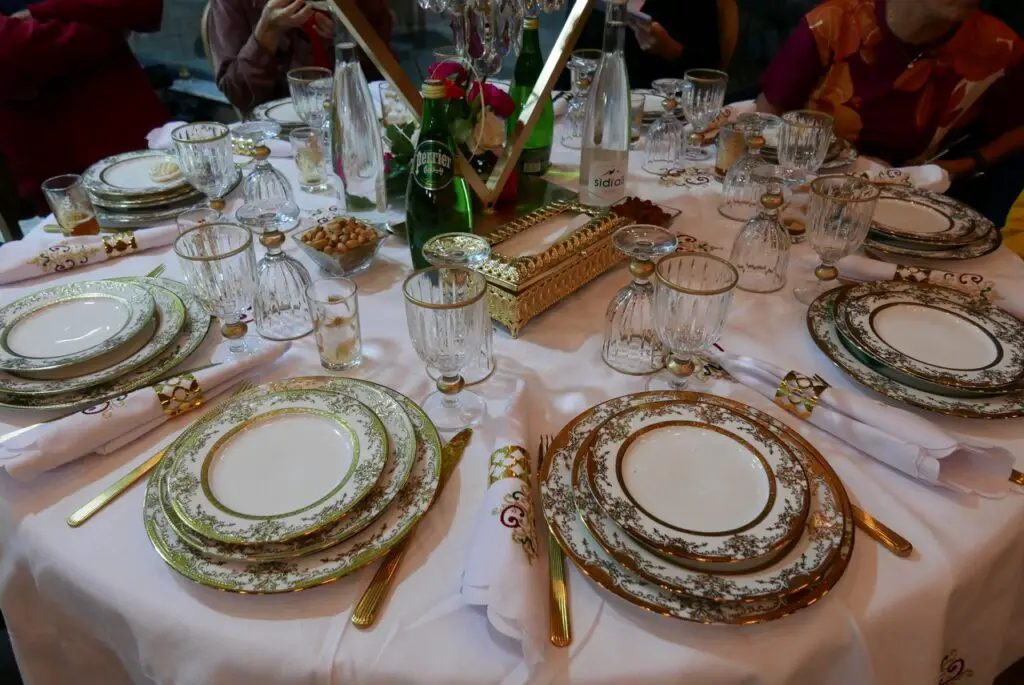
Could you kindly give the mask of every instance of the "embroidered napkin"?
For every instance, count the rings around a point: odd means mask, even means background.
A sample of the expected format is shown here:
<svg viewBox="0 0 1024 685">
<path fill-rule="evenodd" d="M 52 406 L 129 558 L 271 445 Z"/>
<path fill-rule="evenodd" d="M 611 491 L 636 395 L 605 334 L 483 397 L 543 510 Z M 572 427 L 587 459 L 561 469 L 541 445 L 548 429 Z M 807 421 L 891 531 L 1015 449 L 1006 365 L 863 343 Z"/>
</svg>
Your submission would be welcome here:
<svg viewBox="0 0 1024 685">
<path fill-rule="evenodd" d="M 858 394 L 831 387 L 821 380 L 787 372 L 769 362 L 715 351 L 711 357 L 735 380 L 774 400 L 789 411 L 876 459 L 906 474 L 931 484 L 992 498 L 1001 498 L 1012 488 L 1009 480 L 1014 464 L 1014 456 L 1004 448 L 962 441 L 950 435 L 924 418 Z"/>
<path fill-rule="evenodd" d="M 272 363 L 290 347 L 290 343 L 268 345 L 254 354 L 193 373 L 188 373 L 107 401 L 58 420 L 42 424 L 31 430 L 0 443 L 0 464 L 13 477 L 20 480 L 30 480 L 40 474 L 93 452 L 108 453 L 128 443 L 176 416 L 191 411 L 231 386 L 241 375 Z"/>
<path fill-rule="evenodd" d="M 172 131 L 187 122 L 177 121 L 168 123 L 151 131 L 147 134 L 148 148 L 156 150 L 173 149 L 174 145 L 171 135 Z M 281 157 L 286 158 L 292 156 L 291 146 L 288 141 L 275 138 L 264 142 L 271 152 L 271 157 Z M 239 123 L 229 125 L 229 129 L 234 129 Z"/>
<path fill-rule="evenodd" d="M 889 168 L 878 162 L 865 158 L 863 165 L 867 166 L 866 170 L 861 172 L 861 176 L 877 184 L 886 185 L 911 185 L 918 188 L 944 194 L 951 184 L 948 172 L 937 165 L 933 164 L 895 168 Z"/>
<path fill-rule="evenodd" d="M 530 454 L 521 446 L 511 445 L 496 450 L 490 457 L 488 488 L 483 504 L 479 512 L 462 578 L 462 596 L 470 605 L 487 606 L 487 617 L 492 626 L 503 634 L 522 643 L 526 662 L 532 666 L 541 661 L 545 640 L 542 615 L 546 605 L 540 584 L 542 573 L 537 551 L 531 479 Z"/>
<path fill-rule="evenodd" d="M 174 224 L 136 231 L 127 231 L 89 236 L 61 237 L 38 229 L 24 239 L 4 244 L 0 250 L 0 284 L 9 283 L 56 273 L 65 273 L 81 267 L 172 244 L 179 234 Z"/>
<path fill-rule="evenodd" d="M 756 104 L 755 100 L 746 100 L 729 104 L 722 109 L 706 130 L 704 134 L 710 134 L 716 132 L 723 125 L 728 122 L 735 122 L 741 114 L 755 112 L 756 110 Z"/>
</svg>

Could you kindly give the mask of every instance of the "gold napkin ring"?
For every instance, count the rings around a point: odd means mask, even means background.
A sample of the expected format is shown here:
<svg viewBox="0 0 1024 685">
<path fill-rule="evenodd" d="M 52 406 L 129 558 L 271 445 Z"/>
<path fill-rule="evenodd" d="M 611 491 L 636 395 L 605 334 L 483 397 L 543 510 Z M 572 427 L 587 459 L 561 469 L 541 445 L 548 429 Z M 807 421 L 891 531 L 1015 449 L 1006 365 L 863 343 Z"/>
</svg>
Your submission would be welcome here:
<svg viewBox="0 0 1024 685">
<path fill-rule="evenodd" d="M 186 373 L 159 383 L 152 386 L 156 393 L 164 413 L 170 418 L 178 416 L 200 407 L 203 401 L 203 391 L 194 375 L 190 373 Z"/>
<path fill-rule="evenodd" d="M 518 478 L 528 485 L 530 484 L 530 466 L 531 458 L 529 452 L 523 447 L 516 445 L 510 445 L 494 451 L 490 458 L 488 487 L 499 481 L 509 478 Z"/>
<path fill-rule="evenodd" d="M 138 246 L 134 232 L 128 231 L 103 236 L 102 240 L 105 250 L 106 255 L 110 258 L 114 258 L 122 256 L 138 250 Z"/>
<path fill-rule="evenodd" d="M 791 369 L 786 375 L 778 387 L 774 399 L 775 404 L 787 411 L 805 420 L 809 419 L 823 394 L 830 386 L 823 378 L 816 374 L 812 378 Z"/>
</svg>

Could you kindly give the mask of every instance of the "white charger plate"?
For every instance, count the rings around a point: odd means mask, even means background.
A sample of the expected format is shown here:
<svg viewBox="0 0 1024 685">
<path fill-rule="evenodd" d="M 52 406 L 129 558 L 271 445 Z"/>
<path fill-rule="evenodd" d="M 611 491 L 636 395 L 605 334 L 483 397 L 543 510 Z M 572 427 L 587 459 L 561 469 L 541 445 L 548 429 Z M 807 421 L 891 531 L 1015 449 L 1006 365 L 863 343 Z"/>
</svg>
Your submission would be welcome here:
<svg viewBox="0 0 1024 685">
<path fill-rule="evenodd" d="M 150 174 L 157 165 L 169 162 L 177 165 L 178 161 L 174 153 L 166 150 L 141 150 L 114 155 L 93 164 L 83 174 L 83 183 L 90 192 L 103 196 L 115 198 L 139 198 L 180 192 L 190 184 L 181 172 L 173 179 L 164 182 L 154 181 Z"/>
<path fill-rule="evenodd" d="M 167 483 L 174 512 L 191 529 L 209 539 L 244 545 L 267 542 L 281 542 L 307 535 L 341 519 L 374 487 L 388 458 L 388 437 L 380 420 L 366 406 L 346 395 L 320 390 L 272 390 L 261 388 L 228 401 L 201 423 L 192 425 L 165 455 L 171 462 Z"/>
<path fill-rule="evenodd" d="M 0 368 L 12 371 L 51 370 L 78 364 L 107 353 L 126 343 L 140 332 L 153 317 L 155 309 L 154 298 L 147 289 L 137 284 L 109 280 L 74 282 L 48 288 L 23 297 L 0 309 Z"/>
<path fill-rule="evenodd" d="M 304 125 L 295 108 L 292 99 L 289 97 L 275 100 L 264 103 L 254 108 L 253 113 L 253 119 L 271 121 L 279 124 L 285 129 L 299 127 Z"/>
<path fill-rule="evenodd" d="M 891 239 L 919 243 L 936 248 L 964 246 L 984 237 L 988 232 L 990 223 L 969 207 L 948 197 L 912 186 L 894 185 L 884 185 L 881 190 L 872 219 L 871 231 Z"/>
<path fill-rule="evenodd" d="M 770 433 L 748 419 L 696 395 L 692 400 L 644 404 L 609 419 L 591 436 L 583 469 L 593 494 L 609 517 L 637 540 L 679 564 L 700 570 L 747 571 L 769 565 L 798 539 L 807 516 L 809 500 L 807 480 L 793 453 Z"/>
</svg>

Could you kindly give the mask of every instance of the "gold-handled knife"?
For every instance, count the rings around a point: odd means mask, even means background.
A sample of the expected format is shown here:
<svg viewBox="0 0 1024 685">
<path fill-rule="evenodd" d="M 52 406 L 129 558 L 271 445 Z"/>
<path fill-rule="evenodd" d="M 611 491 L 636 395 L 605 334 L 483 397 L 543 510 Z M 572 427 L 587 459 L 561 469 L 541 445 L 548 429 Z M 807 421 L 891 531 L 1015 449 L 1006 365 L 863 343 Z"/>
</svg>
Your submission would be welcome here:
<svg viewBox="0 0 1024 685">
<path fill-rule="evenodd" d="M 567 647 L 571 642 L 572 634 L 569 610 L 568 583 L 564 552 L 555 537 L 548 530 L 549 586 L 549 638 L 551 643 L 557 647 Z M 545 459 L 550 459 L 551 437 L 546 435 L 541 438 L 539 450 L 539 462 L 543 466 Z M 543 474 L 543 468 L 539 471 Z"/>
<path fill-rule="evenodd" d="M 148 473 L 160 462 L 166 452 L 166 448 L 159 451 L 99 494 L 70 515 L 66 521 L 69 526 L 75 528 L 80 526 L 99 511 L 117 498 Z M 231 394 L 235 396 L 251 389 L 255 386 L 251 381 L 243 380 L 236 385 Z"/>
<path fill-rule="evenodd" d="M 1015 484 L 1020 486 L 1024 486 L 1024 473 L 1016 469 L 1012 469 L 1010 479 L 1011 482 Z"/>
<path fill-rule="evenodd" d="M 908 558 L 913 552 L 913 545 L 906 539 L 856 505 L 852 505 L 855 524 L 897 557 Z"/>
<path fill-rule="evenodd" d="M 356 606 L 351 618 L 352 624 L 361 629 L 367 629 L 374 624 L 388 595 L 396 572 L 419 523 L 407 532 L 404 538 L 385 555 L 382 564 L 373 577 Z M 461 431 L 450 440 L 442 451 L 442 458 L 440 480 L 434 502 L 436 502 L 455 468 L 458 464 L 472 436 L 472 428 Z"/>
</svg>

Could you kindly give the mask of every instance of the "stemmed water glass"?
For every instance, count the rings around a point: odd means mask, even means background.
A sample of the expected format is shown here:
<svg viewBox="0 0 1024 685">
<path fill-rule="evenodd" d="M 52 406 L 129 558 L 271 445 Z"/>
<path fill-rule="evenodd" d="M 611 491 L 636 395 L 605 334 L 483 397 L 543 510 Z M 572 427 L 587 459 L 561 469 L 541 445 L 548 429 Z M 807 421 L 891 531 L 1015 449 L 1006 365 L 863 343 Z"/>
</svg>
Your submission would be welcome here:
<svg viewBox="0 0 1024 685">
<path fill-rule="evenodd" d="M 199 225 L 179 235 L 173 246 L 186 282 L 206 311 L 221 320 L 221 333 L 231 341 L 229 349 L 232 356 L 241 356 L 253 352 L 245 339 L 247 325 L 242 319 L 244 313 L 253 303 L 256 290 L 256 263 L 251 230 L 237 224 L 214 222 Z"/>
<path fill-rule="evenodd" d="M 226 206 L 223 198 L 235 184 L 239 175 L 234 163 L 230 132 L 227 126 L 212 122 L 198 122 L 181 126 L 173 130 L 171 136 L 175 145 L 181 170 L 191 185 L 207 196 L 211 208 L 221 211 Z"/>
<path fill-rule="evenodd" d="M 486 407 L 484 399 L 465 389 L 462 373 L 477 342 L 481 318 L 488 317 L 485 298 L 486 282 L 481 274 L 467 269 L 430 267 L 413 273 L 405 281 L 403 287 L 409 331 L 418 356 L 428 365 L 438 369 L 437 392 L 431 393 L 420 405 L 439 430 L 455 431 L 476 425 L 482 418 Z"/>
<path fill-rule="evenodd" d="M 693 69 L 685 72 L 682 93 L 682 103 L 684 112 L 693 129 L 685 154 L 686 160 L 701 161 L 708 159 L 711 155 L 700 144 L 703 140 L 703 133 L 712 123 L 723 107 L 729 76 L 723 71 L 711 69 Z"/>
<path fill-rule="evenodd" d="M 822 294 L 836 286 L 839 273 L 835 265 L 838 261 L 858 248 L 866 238 L 880 191 L 878 186 L 867 180 L 847 175 L 821 176 L 811 183 L 807 231 L 807 241 L 822 262 L 814 269 L 815 280 L 808 281 L 794 289 L 794 294 L 801 303 L 809 304 Z"/>
<path fill-rule="evenodd" d="M 710 253 L 677 253 L 661 260 L 655 270 L 655 320 L 659 336 L 670 354 L 667 364 L 667 373 L 656 375 L 648 384 L 648 390 L 684 390 L 696 368 L 695 358 L 719 340 L 738 279 L 738 271 L 728 262 Z"/>
<path fill-rule="evenodd" d="M 738 221 L 747 221 L 758 212 L 763 189 L 757 185 L 753 178 L 753 173 L 767 163 L 761 153 L 765 145 L 768 131 L 779 126 L 781 121 L 778 117 L 765 113 L 744 113 L 737 120 L 736 125 L 743 133 L 747 148 L 746 154 L 729 169 L 723 181 L 722 201 L 719 207 L 719 213 L 728 218 Z"/>
<path fill-rule="evenodd" d="M 605 335 L 601 358 L 613 369 L 629 375 L 646 375 L 664 368 L 664 349 L 657 334 L 654 317 L 654 291 L 649 279 L 655 272 L 654 259 L 674 252 L 678 242 L 676 236 L 660 226 L 637 224 L 619 229 L 613 236 L 613 244 L 617 250 L 632 258 L 629 268 L 633 281 L 618 292 L 609 305 L 606 316 Z"/>
<path fill-rule="evenodd" d="M 830 114 L 808 110 L 797 110 L 783 114 L 779 137 L 778 155 L 779 163 L 791 173 L 800 172 L 806 174 L 815 174 L 826 160 L 833 137 L 834 118 Z"/>
<path fill-rule="evenodd" d="M 753 292 L 773 292 L 782 288 L 785 283 L 791 243 L 789 235 L 780 222 L 779 211 L 785 202 L 786 182 L 784 169 L 775 165 L 762 165 L 751 173 L 751 184 L 760 194 L 760 209 L 757 214 L 748 220 L 734 241 L 729 260 L 739 272 L 738 289 Z"/>
<path fill-rule="evenodd" d="M 603 51 L 594 49 L 582 49 L 573 52 L 567 66 L 570 70 L 570 92 L 565 119 L 568 125 L 568 131 L 562 136 L 562 144 L 566 147 L 572 149 L 580 149 L 582 145 L 583 128 L 585 119 L 587 102 L 593 77 L 600 63 Z"/>
<path fill-rule="evenodd" d="M 678 169 L 683 146 L 685 145 L 685 125 L 678 119 L 679 97 L 684 83 L 681 79 L 664 78 L 653 80 L 652 86 L 663 98 L 663 115 L 649 127 L 646 145 L 646 152 L 643 169 L 652 174 L 660 176 Z"/>
<path fill-rule="evenodd" d="M 329 117 L 330 109 L 330 102 L 333 86 L 333 74 L 328 68 L 312 66 L 292 69 L 286 74 L 292 101 L 297 114 L 304 123 L 315 130 L 320 131 Z"/>
</svg>

